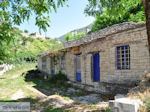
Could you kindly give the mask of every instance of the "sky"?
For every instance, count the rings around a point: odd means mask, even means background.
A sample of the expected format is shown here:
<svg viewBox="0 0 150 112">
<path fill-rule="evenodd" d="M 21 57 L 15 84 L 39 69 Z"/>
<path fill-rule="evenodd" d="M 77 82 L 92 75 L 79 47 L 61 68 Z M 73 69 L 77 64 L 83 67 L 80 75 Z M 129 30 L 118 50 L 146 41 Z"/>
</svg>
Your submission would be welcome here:
<svg viewBox="0 0 150 112">
<path fill-rule="evenodd" d="M 54 12 L 50 14 L 51 20 L 50 27 L 48 28 L 46 33 L 44 33 L 42 34 L 52 38 L 56 38 L 61 36 L 66 33 L 75 29 L 81 28 L 88 25 L 94 21 L 94 18 L 89 16 L 86 16 L 86 14 L 84 14 L 84 10 L 87 4 L 88 4 L 88 0 L 68 0 L 67 4 L 68 6 L 68 7 L 66 6 L 59 8 L 56 13 Z M 18 27 L 22 30 L 27 30 L 30 32 L 28 33 L 38 32 L 38 27 L 34 25 L 35 23 L 34 16 L 32 16 L 30 20 L 27 22 L 25 22 Z"/>
</svg>

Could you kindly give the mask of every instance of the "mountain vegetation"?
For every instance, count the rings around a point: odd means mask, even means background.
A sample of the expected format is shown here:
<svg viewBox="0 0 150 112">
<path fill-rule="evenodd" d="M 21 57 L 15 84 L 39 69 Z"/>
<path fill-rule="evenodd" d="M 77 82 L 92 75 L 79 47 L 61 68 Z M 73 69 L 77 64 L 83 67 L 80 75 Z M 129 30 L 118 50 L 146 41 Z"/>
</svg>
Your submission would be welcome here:
<svg viewBox="0 0 150 112">
<path fill-rule="evenodd" d="M 84 37 L 86 34 L 85 32 L 79 32 L 75 34 L 69 33 L 66 35 L 65 36 L 65 40 L 68 41 L 78 40 Z"/>
<path fill-rule="evenodd" d="M 9 39 L 9 41 L 1 41 L 1 45 L 0 50 L 1 51 L 0 56 L 0 63 L 18 63 L 22 61 L 36 61 L 37 55 L 38 55 L 43 52 L 49 50 L 54 51 L 59 49 L 63 47 L 62 43 L 59 41 L 55 39 L 37 39 L 30 37 L 24 37 L 19 29 L 15 28 L 13 30 L 12 28 L 11 34 L 7 36 L 6 34 L 6 36 L 12 39 Z M 0 30 L 1 32 L 4 27 L 1 24 L 0 26 Z M 4 33 L 5 35 L 5 32 Z"/>
</svg>

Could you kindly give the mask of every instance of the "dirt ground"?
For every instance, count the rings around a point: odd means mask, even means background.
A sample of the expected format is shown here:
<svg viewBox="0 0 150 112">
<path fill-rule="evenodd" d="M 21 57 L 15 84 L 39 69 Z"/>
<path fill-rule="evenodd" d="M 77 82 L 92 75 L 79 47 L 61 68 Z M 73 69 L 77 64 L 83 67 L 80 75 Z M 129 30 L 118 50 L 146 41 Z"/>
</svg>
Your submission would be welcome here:
<svg viewBox="0 0 150 112">
<path fill-rule="evenodd" d="M 52 80 L 45 80 L 39 76 L 34 64 L 26 64 L 22 65 L 19 65 L 14 68 L 10 71 L 6 73 L 2 76 L 0 76 L 0 101 L 3 102 L 10 102 L 14 101 L 21 102 L 30 102 L 31 106 L 31 111 L 34 112 L 101 112 L 99 111 L 106 112 L 111 112 L 108 108 L 108 103 L 103 100 L 101 95 L 96 93 L 91 93 L 78 88 L 73 86 L 65 80 L 64 79 L 60 80 L 50 79 Z"/>
</svg>

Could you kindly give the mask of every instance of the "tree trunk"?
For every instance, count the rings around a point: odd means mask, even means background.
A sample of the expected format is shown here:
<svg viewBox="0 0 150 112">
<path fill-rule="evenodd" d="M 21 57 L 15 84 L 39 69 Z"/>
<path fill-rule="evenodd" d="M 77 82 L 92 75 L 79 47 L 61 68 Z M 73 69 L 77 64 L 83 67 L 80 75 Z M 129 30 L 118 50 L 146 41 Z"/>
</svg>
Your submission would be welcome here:
<svg viewBox="0 0 150 112">
<path fill-rule="evenodd" d="M 146 22 L 147 33 L 148 37 L 148 41 L 149 53 L 150 55 L 150 0 L 142 0 L 145 8 Z"/>
</svg>

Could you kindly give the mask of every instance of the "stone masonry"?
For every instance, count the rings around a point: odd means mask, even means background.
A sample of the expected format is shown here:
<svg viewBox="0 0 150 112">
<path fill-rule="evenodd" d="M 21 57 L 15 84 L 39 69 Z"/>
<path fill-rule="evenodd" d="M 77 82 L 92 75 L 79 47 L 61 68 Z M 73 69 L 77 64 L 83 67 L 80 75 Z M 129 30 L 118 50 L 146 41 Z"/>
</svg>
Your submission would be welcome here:
<svg viewBox="0 0 150 112">
<path fill-rule="evenodd" d="M 101 30 L 95 33 L 88 34 L 86 38 L 82 38 L 81 40 L 73 41 L 65 43 L 65 48 L 66 50 L 64 54 L 65 58 L 65 66 L 64 70 L 69 80 L 79 85 L 79 86 L 84 85 L 85 85 L 88 90 L 102 92 L 109 92 L 115 90 L 113 91 L 117 90 L 111 86 L 117 87 L 113 84 L 120 84 L 125 86 L 123 87 L 129 86 L 136 83 L 140 80 L 142 75 L 145 73 L 150 72 L 150 56 L 148 50 L 148 44 L 147 37 L 146 28 L 144 24 L 128 23 L 122 23 L 120 24 L 114 25 Z M 116 48 L 117 46 L 121 46 L 123 45 L 129 45 L 130 49 L 130 69 L 124 70 L 118 70 L 116 67 Z M 91 62 L 92 54 L 98 51 L 100 58 L 99 64 L 100 68 L 100 81 L 98 82 L 94 82 L 92 78 L 92 60 Z M 75 60 L 74 60 L 76 55 L 80 55 L 81 56 L 80 61 L 81 59 L 81 82 L 77 82 L 75 73 L 76 69 Z M 41 60 L 38 64 L 38 69 L 43 70 L 41 66 L 42 65 L 42 61 L 41 57 L 38 59 Z M 45 72 L 51 73 L 47 71 L 50 69 L 50 64 Z M 78 51 L 75 51 L 76 47 L 78 47 Z M 58 71 L 59 67 L 56 67 L 57 71 Z M 50 58 L 51 57 L 46 55 L 46 57 Z"/>
</svg>

